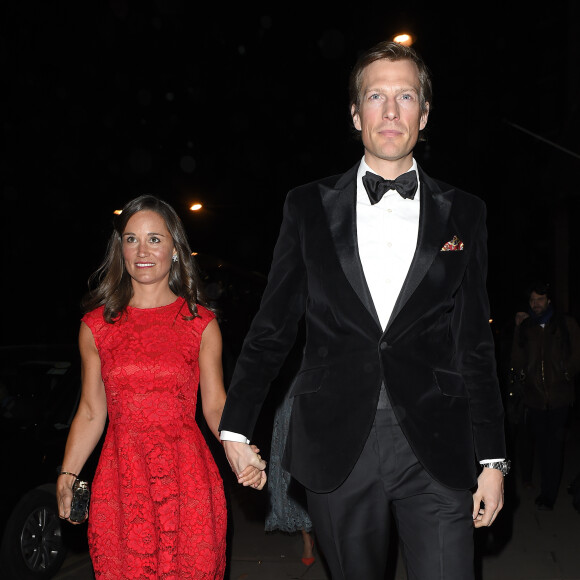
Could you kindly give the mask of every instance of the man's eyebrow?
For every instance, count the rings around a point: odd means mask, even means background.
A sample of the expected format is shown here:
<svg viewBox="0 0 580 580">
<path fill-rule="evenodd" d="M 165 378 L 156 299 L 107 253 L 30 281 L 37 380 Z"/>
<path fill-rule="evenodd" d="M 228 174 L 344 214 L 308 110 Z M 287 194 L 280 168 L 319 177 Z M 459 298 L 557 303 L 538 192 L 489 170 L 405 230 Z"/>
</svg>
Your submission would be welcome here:
<svg viewBox="0 0 580 580">
<path fill-rule="evenodd" d="M 411 86 L 402 86 L 395 89 L 395 92 L 399 93 L 404 92 L 412 92 L 419 93 L 419 89 L 415 87 Z M 370 87 L 364 90 L 363 94 L 366 94 L 370 92 L 385 92 L 385 87 Z M 387 89 L 391 89 L 388 86 Z"/>
</svg>

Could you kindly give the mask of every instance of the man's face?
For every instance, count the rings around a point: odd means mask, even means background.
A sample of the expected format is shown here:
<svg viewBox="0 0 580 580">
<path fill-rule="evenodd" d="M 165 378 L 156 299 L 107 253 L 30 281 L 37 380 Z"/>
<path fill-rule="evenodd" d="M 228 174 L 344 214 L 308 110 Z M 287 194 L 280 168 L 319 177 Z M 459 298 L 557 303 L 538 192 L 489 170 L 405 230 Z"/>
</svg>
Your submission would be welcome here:
<svg viewBox="0 0 580 580">
<path fill-rule="evenodd" d="M 422 114 L 420 108 L 420 84 L 417 66 L 410 60 L 391 61 L 382 59 L 369 64 L 363 72 L 361 87 L 361 104 L 358 113 L 353 105 L 351 112 L 355 128 L 361 131 L 361 135 L 365 150 L 365 159 L 374 170 L 387 166 L 386 162 L 394 162 L 398 166 L 411 159 L 413 149 L 417 141 L 419 132 L 426 126 L 429 110 Z"/>
<path fill-rule="evenodd" d="M 549 305 L 550 301 L 546 295 L 542 295 L 532 291 L 530 296 L 529 303 L 531 309 L 536 316 L 540 316 L 545 312 Z"/>
</svg>

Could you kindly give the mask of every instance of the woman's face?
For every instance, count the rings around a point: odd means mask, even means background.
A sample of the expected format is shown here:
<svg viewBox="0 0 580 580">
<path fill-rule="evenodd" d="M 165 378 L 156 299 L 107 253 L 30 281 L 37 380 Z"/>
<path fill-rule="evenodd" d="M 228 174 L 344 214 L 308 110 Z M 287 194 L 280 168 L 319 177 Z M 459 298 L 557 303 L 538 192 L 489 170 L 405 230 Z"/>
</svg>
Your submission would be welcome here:
<svg viewBox="0 0 580 580">
<path fill-rule="evenodd" d="M 122 236 L 123 255 L 126 269 L 132 279 L 133 283 L 149 285 L 163 283 L 168 284 L 173 255 L 175 250 L 172 238 L 161 215 L 151 210 L 142 210 L 133 215 L 128 221 Z"/>
</svg>

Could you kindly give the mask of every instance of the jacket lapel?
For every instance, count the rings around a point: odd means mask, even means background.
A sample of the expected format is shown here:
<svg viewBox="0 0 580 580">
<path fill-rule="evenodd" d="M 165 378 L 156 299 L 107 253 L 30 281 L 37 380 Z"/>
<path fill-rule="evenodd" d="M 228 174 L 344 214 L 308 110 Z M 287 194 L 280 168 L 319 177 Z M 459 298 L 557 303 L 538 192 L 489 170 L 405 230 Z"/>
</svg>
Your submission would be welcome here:
<svg viewBox="0 0 580 580">
<path fill-rule="evenodd" d="M 417 247 L 407 275 L 386 328 L 388 330 L 396 316 L 400 313 L 406 303 L 415 291 L 429 269 L 433 261 L 441 249 L 441 240 L 443 239 L 449 218 L 452 204 L 452 189 L 442 190 L 438 184 L 424 173 L 419 166 L 419 176 L 421 185 L 420 196 L 420 210 L 419 227 Z"/>
<path fill-rule="evenodd" d="M 356 177 L 359 163 L 341 176 L 333 188 L 320 184 L 320 190 L 322 205 L 326 214 L 329 227 L 339 261 L 347 279 L 362 302 L 380 327 L 380 323 L 364 274 L 358 250 L 356 226 Z"/>
</svg>

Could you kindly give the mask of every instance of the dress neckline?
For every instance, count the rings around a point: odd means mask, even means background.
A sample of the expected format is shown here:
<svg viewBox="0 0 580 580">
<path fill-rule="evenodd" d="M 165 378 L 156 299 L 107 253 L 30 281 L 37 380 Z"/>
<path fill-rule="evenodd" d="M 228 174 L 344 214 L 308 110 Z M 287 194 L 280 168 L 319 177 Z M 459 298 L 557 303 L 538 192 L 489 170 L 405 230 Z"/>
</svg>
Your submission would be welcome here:
<svg viewBox="0 0 580 580">
<path fill-rule="evenodd" d="M 180 302 L 180 306 L 184 301 L 183 297 L 178 296 L 174 301 L 166 305 L 156 307 L 144 308 L 140 308 L 128 305 L 126 309 L 139 312 L 146 312 L 159 311 L 163 309 L 168 309 L 174 306 Z"/>
</svg>

